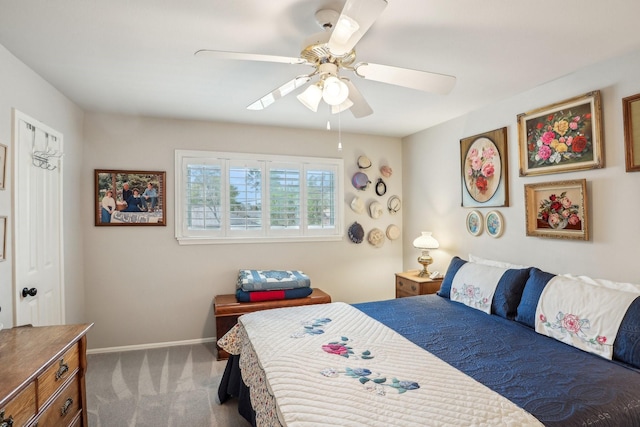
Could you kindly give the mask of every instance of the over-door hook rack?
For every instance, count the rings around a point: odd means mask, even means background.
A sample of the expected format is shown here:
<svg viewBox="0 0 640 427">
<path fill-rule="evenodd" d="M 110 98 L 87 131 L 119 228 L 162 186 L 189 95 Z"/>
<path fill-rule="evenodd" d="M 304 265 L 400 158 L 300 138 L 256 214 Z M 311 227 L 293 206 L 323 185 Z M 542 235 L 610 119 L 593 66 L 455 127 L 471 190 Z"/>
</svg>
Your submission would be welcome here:
<svg viewBox="0 0 640 427">
<path fill-rule="evenodd" d="M 62 151 L 56 150 L 48 146 L 51 138 L 54 142 L 58 139 L 54 135 L 50 135 L 45 131 L 46 143 L 44 150 L 35 150 L 35 139 L 36 127 L 28 123 L 27 124 L 27 128 L 32 131 L 32 163 L 37 167 L 51 171 L 56 169 L 58 167 L 49 161 L 54 158 L 59 158 L 63 155 Z"/>
</svg>

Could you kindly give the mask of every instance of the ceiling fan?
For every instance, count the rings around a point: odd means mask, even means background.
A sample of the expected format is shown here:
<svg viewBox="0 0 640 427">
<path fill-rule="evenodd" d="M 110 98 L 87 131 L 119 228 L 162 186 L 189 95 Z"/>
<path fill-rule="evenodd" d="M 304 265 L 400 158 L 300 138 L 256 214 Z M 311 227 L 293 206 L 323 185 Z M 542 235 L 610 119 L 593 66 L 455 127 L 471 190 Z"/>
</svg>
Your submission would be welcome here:
<svg viewBox="0 0 640 427">
<path fill-rule="evenodd" d="M 314 81 L 297 98 L 305 106 L 316 113 L 321 99 L 330 105 L 333 114 L 349 109 L 356 118 L 364 117 L 374 112 L 351 80 L 340 74 L 340 70 L 349 70 L 361 78 L 432 93 L 447 94 L 453 87 L 457 78 L 452 76 L 430 72 L 364 62 L 356 62 L 355 46 L 380 15 L 387 5 L 387 0 L 347 0 L 341 13 L 330 9 L 321 9 L 316 12 L 315 18 L 325 30 L 306 39 L 303 44 L 299 58 L 204 49 L 196 51 L 195 55 L 212 57 L 218 59 L 244 60 L 309 65 L 315 69 L 308 74 L 299 75 L 252 103 L 247 108 L 251 110 L 260 110 L 269 106 L 279 99 L 310 82 Z"/>
</svg>

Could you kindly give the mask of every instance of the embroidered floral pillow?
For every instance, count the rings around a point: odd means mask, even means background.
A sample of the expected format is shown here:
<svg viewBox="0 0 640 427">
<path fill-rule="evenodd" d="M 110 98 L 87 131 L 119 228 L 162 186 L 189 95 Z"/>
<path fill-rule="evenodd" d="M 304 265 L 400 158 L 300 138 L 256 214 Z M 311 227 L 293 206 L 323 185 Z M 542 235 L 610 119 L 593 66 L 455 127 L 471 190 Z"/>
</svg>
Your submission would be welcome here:
<svg viewBox="0 0 640 427">
<path fill-rule="evenodd" d="M 564 276 L 556 276 L 547 283 L 540 297 L 536 311 L 536 319 L 535 328 L 536 332 L 543 334 L 588 352 L 596 354 L 611 360 L 613 356 L 613 346 L 622 321 L 630 305 L 638 296 L 637 294 L 593 285 L 575 278 L 571 278 Z"/>
<path fill-rule="evenodd" d="M 450 299 L 464 304 L 470 307 L 483 311 L 490 315 L 493 297 L 500 279 L 508 269 L 491 266 L 483 265 L 467 262 L 458 269 L 453 279 L 450 295 Z"/>
</svg>

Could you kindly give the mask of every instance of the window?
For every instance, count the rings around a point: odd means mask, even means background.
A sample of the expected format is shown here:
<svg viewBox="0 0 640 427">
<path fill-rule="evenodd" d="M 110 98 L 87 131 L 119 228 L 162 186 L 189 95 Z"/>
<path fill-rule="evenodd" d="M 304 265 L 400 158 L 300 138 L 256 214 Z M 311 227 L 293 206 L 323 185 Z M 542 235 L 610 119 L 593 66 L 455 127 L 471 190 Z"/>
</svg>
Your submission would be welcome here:
<svg viewBox="0 0 640 427">
<path fill-rule="evenodd" d="M 343 163 L 341 159 L 318 158 L 177 150 L 175 156 L 176 178 L 176 237 L 181 244 L 232 243 L 240 242 L 340 240 L 342 236 L 342 185 Z"/>
</svg>

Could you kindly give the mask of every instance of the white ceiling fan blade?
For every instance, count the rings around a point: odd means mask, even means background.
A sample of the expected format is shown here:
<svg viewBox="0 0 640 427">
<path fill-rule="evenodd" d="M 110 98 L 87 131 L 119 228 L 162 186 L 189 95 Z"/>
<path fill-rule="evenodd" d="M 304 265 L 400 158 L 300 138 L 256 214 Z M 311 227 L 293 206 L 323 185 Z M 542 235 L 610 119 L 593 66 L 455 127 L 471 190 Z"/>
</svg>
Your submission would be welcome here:
<svg viewBox="0 0 640 427">
<path fill-rule="evenodd" d="M 252 110 L 260 110 L 269 106 L 279 99 L 285 96 L 305 84 L 311 79 L 311 75 L 302 75 L 304 76 L 299 76 L 287 82 L 278 88 L 274 90 L 248 106 L 247 109 Z"/>
<path fill-rule="evenodd" d="M 347 86 L 349 90 L 349 95 L 348 99 L 354 104 L 349 108 L 355 118 L 361 118 L 369 115 L 373 113 L 372 109 L 359 91 L 356 87 L 350 80 L 345 78 L 340 78 Z"/>
<path fill-rule="evenodd" d="M 335 56 L 342 56 L 350 52 L 358 42 L 380 15 L 387 5 L 387 0 L 347 0 L 347 1 L 335 25 L 328 43 L 329 50 Z"/>
<path fill-rule="evenodd" d="M 243 60 L 269 62 L 291 64 L 303 64 L 314 65 L 301 58 L 288 57 L 271 55 L 254 54 L 222 51 L 214 50 L 202 49 L 195 52 L 194 55 L 203 57 L 205 56 L 217 59 Z"/>
<path fill-rule="evenodd" d="M 456 80 L 453 76 L 429 72 L 376 64 L 363 63 L 354 65 L 354 69 L 357 75 L 366 79 L 382 82 L 414 89 L 432 93 L 445 94 L 450 92 L 455 84 Z"/>
</svg>

